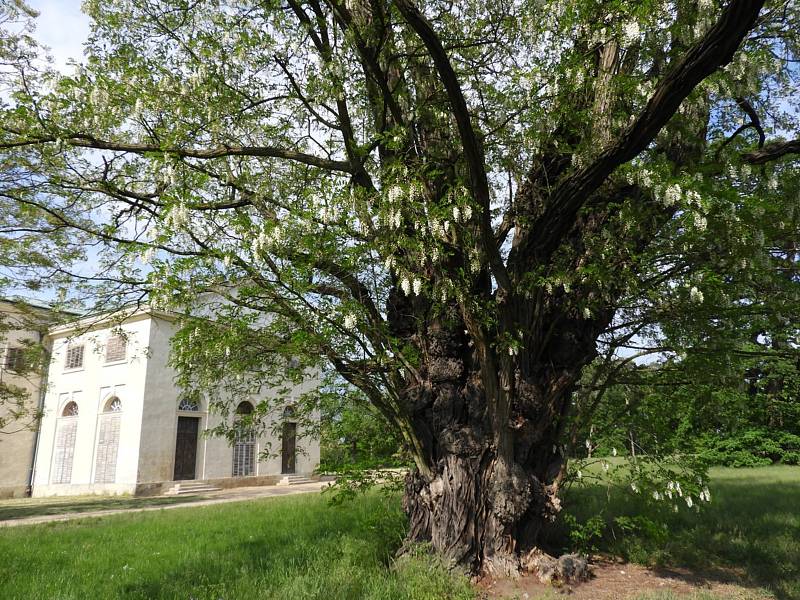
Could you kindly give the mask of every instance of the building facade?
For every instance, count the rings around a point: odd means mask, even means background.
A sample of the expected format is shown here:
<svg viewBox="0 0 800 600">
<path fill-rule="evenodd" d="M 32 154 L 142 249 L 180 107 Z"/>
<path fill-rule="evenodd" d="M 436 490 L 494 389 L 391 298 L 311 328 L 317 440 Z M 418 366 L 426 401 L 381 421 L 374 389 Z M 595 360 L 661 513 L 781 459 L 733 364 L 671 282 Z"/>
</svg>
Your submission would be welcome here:
<svg viewBox="0 0 800 600">
<path fill-rule="evenodd" d="M 261 437 L 243 434 L 231 441 L 204 433 L 218 425 L 223 416 L 208 413 L 208 407 L 179 399 L 180 391 L 174 382 L 176 373 L 168 364 L 170 341 L 177 327 L 170 315 L 139 310 L 120 324 L 82 322 L 49 330 L 52 352 L 33 478 L 33 496 L 92 494 L 157 494 L 165 492 L 176 481 L 203 481 L 222 486 L 276 483 L 284 474 L 310 475 L 319 463 L 319 441 L 305 438 L 294 417 L 291 405 L 276 407 L 272 426 Z M 237 398 L 233 403 L 236 408 L 230 420 L 251 412 L 263 397 Z M 296 397 L 310 389 L 316 383 L 309 379 L 292 391 Z"/>
<path fill-rule="evenodd" d="M 42 369 L 37 369 L 30 364 L 30 354 L 42 347 L 48 315 L 48 310 L 10 299 L 0 299 L 0 498 L 26 496 L 30 489 L 33 461 L 37 437 L 36 417 L 42 400 L 44 381 Z"/>
</svg>

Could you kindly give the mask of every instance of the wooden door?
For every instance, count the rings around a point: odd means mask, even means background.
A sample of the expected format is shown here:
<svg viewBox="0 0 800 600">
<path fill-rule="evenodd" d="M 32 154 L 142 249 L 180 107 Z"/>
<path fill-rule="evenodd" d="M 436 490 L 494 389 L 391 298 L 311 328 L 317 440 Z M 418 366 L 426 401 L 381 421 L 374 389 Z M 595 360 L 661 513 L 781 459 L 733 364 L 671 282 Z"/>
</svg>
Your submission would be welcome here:
<svg viewBox="0 0 800 600">
<path fill-rule="evenodd" d="M 282 474 L 291 474 L 295 473 L 296 452 L 296 432 L 297 424 L 288 422 L 283 424 L 282 439 Z"/>
<path fill-rule="evenodd" d="M 194 417 L 187 417 L 179 416 L 178 420 L 176 441 L 174 475 L 174 480 L 191 480 L 195 479 L 195 470 L 197 446 L 199 419 Z"/>
</svg>

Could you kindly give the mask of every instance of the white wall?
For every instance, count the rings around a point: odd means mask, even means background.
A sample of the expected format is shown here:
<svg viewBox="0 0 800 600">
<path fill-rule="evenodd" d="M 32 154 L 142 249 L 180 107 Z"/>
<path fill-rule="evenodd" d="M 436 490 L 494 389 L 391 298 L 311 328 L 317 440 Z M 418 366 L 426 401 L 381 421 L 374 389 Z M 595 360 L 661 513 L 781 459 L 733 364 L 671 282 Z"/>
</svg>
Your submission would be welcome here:
<svg viewBox="0 0 800 600">
<path fill-rule="evenodd" d="M 175 370 L 168 366 L 169 343 L 176 330 L 176 325 L 166 319 L 154 318 L 150 330 L 150 354 L 144 403 L 145 409 L 139 469 L 141 483 L 146 483 L 172 480 L 174 471 L 175 447 L 178 416 L 200 416 L 196 471 L 197 479 L 217 479 L 231 477 L 233 468 L 233 449 L 226 438 L 208 436 L 204 431 L 218 425 L 222 417 L 217 414 L 209 414 L 207 405 L 201 404 L 199 412 L 179 413 L 177 409 L 179 390 L 174 383 Z M 259 461 L 256 467 L 255 476 L 276 475 L 281 474 L 280 439 L 268 433 L 256 440 L 257 457 L 266 450 L 279 455 Z M 317 439 L 302 438 L 302 431 L 298 430 L 298 447 L 306 453 L 298 452 L 296 462 L 296 473 L 310 474 L 319 465 L 319 443 Z M 310 379 L 294 389 L 295 397 L 312 388 L 315 383 Z M 233 404 L 249 399 L 254 404 L 269 396 L 270 390 L 252 398 L 237 398 Z M 276 410 L 275 418 L 280 420 L 282 408 Z"/>
<path fill-rule="evenodd" d="M 50 384 L 46 397 L 34 481 L 34 496 L 94 493 L 134 493 L 137 485 L 167 482 L 173 480 L 177 424 L 179 415 L 200 417 L 195 474 L 197 479 L 219 479 L 232 477 L 233 449 L 225 438 L 205 436 L 203 431 L 218 424 L 221 416 L 207 413 L 207 406 L 201 405 L 199 412 L 178 412 L 179 390 L 175 383 L 175 370 L 168 365 L 171 338 L 177 327 L 170 319 L 140 314 L 126 320 L 122 327 L 128 338 L 128 353 L 125 361 L 111 365 L 105 363 L 104 346 L 113 328 L 101 325 L 79 335 L 67 330 L 52 332 L 53 354 L 50 370 Z M 115 394 L 122 400 L 120 443 L 118 453 L 115 483 L 94 483 L 96 453 L 100 420 L 106 400 Z M 53 464 L 57 430 L 64 407 L 71 400 L 78 403 L 77 432 L 70 485 L 55 483 L 53 479 Z M 257 455 L 269 448 L 276 455 L 258 462 L 254 476 L 279 475 L 281 471 L 280 438 L 268 434 L 257 440 Z M 302 437 L 302 431 L 298 430 L 298 449 L 295 472 L 309 475 L 319 463 L 319 441 Z M 85 344 L 84 367 L 74 370 L 65 370 L 66 347 L 71 342 Z M 314 386 L 310 379 L 294 390 L 295 397 Z M 267 391 L 262 396 L 248 399 L 255 404 L 271 392 Z M 283 406 L 275 410 L 275 418 L 280 421 Z"/>
<path fill-rule="evenodd" d="M 108 364 L 105 360 L 105 343 L 112 332 L 112 327 L 98 327 L 78 335 L 74 332 L 60 332 L 52 335 L 53 352 L 49 373 L 49 386 L 46 394 L 34 478 L 34 496 L 134 492 L 136 483 L 139 449 L 139 432 L 142 415 L 150 321 L 147 317 L 137 316 L 125 322 L 121 328 L 128 338 L 126 357 L 124 361 Z M 116 395 L 122 403 L 120 436 L 117 457 L 115 483 L 94 483 L 96 453 L 100 419 L 107 400 Z M 77 431 L 70 484 L 54 483 L 52 474 L 57 429 L 64 407 L 70 400 L 78 403 Z M 82 368 L 69 370 L 64 367 L 67 345 L 84 343 L 84 359 Z"/>
</svg>

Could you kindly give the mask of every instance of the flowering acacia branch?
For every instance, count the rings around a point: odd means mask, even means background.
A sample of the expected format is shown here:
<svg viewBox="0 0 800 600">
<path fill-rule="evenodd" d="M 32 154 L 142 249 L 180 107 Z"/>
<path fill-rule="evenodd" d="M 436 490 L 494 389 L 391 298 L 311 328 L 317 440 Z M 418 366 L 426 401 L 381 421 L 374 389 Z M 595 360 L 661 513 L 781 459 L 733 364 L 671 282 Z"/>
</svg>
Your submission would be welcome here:
<svg viewBox="0 0 800 600">
<path fill-rule="evenodd" d="M 604 151 L 590 164 L 562 180 L 556 187 L 544 212 L 516 250 L 517 258 L 532 258 L 537 262 L 545 261 L 558 247 L 565 233 L 572 225 L 579 210 L 615 169 L 634 158 L 643 151 L 675 113 L 683 101 L 701 81 L 731 61 L 742 40 L 755 25 L 764 0 L 732 0 L 713 27 L 695 44 L 686 53 L 677 65 L 667 73 L 638 117 L 609 148 Z"/>
<path fill-rule="evenodd" d="M 97 138 L 88 134 L 78 133 L 67 133 L 62 136 L 50 135 L 37 136 L 9 142 L 0 142 L 0 148 L 5 149 L 54 143 L 60 140 L 66 144 L 76 147 L 143 154 L 148 153 L 163 153 L 183 158 L 212 159 L 237 156 L 259 157 L 284 159 L 328 170 L 352 174 L 355 170 L 351 162 L 333 160 L 301 152 L 269 146 L 223 146 L 208 149 L 162 146 L 154 144 L 116 142 Z M 4 126 L 4 130 L 12 134 L 23 135 L 20 131 Z"/>
<path fill-rule="evenodd" d="M 457 125 L 468 169 L 472 191 L 477 202 L 481 206 L 480 227 L 483 246 L 499 288 L 507 290 L 511 287 L 510 280 L 495 243 L 491 222 L 490 192 L 486 171 L 483 151 L 472 124 L 469 110 L 456 74 L 441 42 L 428 21 L 411 0 L 397 0 L 396 4 L 405 19 L 424 43 L 432 59 L 447 93 Z"/>
</svg>

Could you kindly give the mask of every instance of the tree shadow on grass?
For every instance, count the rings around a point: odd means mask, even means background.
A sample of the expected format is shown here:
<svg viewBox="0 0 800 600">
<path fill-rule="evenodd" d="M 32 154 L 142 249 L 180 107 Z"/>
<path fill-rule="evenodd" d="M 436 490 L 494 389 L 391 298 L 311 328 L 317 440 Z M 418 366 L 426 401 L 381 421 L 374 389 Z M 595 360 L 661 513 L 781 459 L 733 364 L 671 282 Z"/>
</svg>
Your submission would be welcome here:
<svg viewBox="0 0 800 600">
<path fill-rule="evenodd" d="M 627 560 L 651 565 L 663 570 L 676 569 L 675 576 L 690 583 L 717 582 L 767 588 L 780 600 L 800 600 L 800 482 L 755 482 L 744 473 L 742 478 L 713 481 L 711 487 L 713 502 L 699 510 L 689 510 L 683 505 L 677 514 L 669 510 L 671 506 L 659 509 L 637 497 L 615 490 L 610 492 L 610 502 L 607 488 L 572 489 L 567 498 L 567 510 L 583 522 L 594 514 L 603 514 L 607 524 L 605 535 L 595 543 L 597 550 L 623 557 Z M 619 516 L 646 517 L 656 523 L 665 523 L 663 534 L 655 535 L 645 527 L 631 531 L 622 531 L 613 520 Z M 567 539 L 566 527 L 562 524 L 549 533 L 550 541 Z"/>
<path fill-rule="evenodd" d="M 191 496 L 187 495 L 178 497 L 146 497 L 142 498 L 130 497 L 99 497 L 90 499 L 84 498 L 76 498 L 71 500 L 35 501 L 11 502 L 0 504 L 0 521 L 7 520 L 17 520 L 32 517 L 67 514 L 86 513 L 86 512 L 166 506 L 178 503 L 189 503 L 206 499 L 202 496 Z"/>
<path fill-rule="evenodd" d="M 397 515 L 380 509 L 368 498 L 368 507 L 362 506 L 357 510 L 349 503 L 339 506 L 317 505 L 310 508 L 306 519 L 291 515 L 284 519 L 265 513 L 265 521 L 245 530 L 231 530 L 228 536 L 215 538 L 213 544 L 205 544 L 203 556 L 196 554 L 147 578 L 126 583 L 120 591 L 124 598 L 250 598 L 325 597 L 330 598 L 363 597 L 370 577 L 379 577 L 386 573 L 386 568 L 399 545 L 402 532 L 393 531 L 398 527 Z"/>
</svg>

